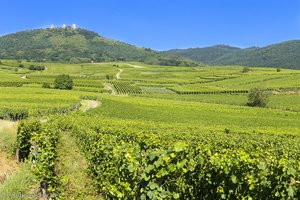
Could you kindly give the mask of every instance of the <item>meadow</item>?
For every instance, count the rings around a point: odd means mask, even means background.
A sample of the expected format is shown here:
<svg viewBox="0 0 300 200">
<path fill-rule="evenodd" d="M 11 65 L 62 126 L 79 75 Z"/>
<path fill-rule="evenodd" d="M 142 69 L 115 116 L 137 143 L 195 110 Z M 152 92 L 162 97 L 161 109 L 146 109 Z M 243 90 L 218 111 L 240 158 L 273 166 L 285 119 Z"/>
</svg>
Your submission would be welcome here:
<svg viewBox="0 0 300 200">
<path fill-rule="evenodd" d="M 212 66 L 186 67 L 149 65 L 136 62 L 114 62 L 77 64 L 43 63 L 35 63 L 24 61 L 2 60 L 0 67 L 0 118 L 14 120 L 19 124 L 18 129 L 11 134 L 0 132 L 6 139 L 0 141 L 0 147 L 9 141 L 11 148 L 0 150 L 8 155 L 11 149 L 18 149 L 22 156 L 27 161 L 4 181 L 0 183 L 0 193 L 5 187 L 10 191 L 17 187 L 10 183 L 21 178 L 23 173 L 29 190 L 23 188 L 21 192 L 27 194 L 37 193 L 49 196 L 54 199 L 80 199 L 88 197 L 90 199 L 300 199 L 300 193 L 300 70 L 283 69 L 279 72 L 274 68 L 253 68 L 248 72 L 243 72 L 243 66 Z M 249 90 L 256 87 L 263 87 L 270 96 L 267 106 L 263 108 L 246 106 Z M 73 90 L 62 90 L 54 89 L 54 79 L 61 74 L 69 74 L 75 84 Z M 27 69 L 31 65 L 44 65 L 46 70 L 36 71 Z M 10 112 L 16 114 L 24 113 L 22 120 L 8 117 Z M 38 182 L 45 193 L 39 193 Z M 45 83 L 49 84 L 51 88 L 42 88 Z"/>
</svg>

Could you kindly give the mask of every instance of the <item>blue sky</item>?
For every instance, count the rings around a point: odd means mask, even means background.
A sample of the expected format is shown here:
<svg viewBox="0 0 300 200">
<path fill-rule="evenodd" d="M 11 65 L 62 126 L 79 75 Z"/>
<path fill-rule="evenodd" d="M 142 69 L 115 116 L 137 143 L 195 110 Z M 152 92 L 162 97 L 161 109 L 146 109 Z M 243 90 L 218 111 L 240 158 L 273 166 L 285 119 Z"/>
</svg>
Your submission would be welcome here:
<svg viewBox="0 0 300 200">
<path fill-rule="evenodd" d="M 0 0 L 1 11 L 0 14 L 0 35 L 28 29 L 48 27 L 52 24 L 58 25 L 75 23 L 81 27 L 94 31 L 105 37 L 122 41 L 142 47 L 149 47 L 158 50 L 162 50 L 174 48 L 201 47 L 219 44 L 224 44 L 242 47 L 261 46 L 293 39 L 300 39 L 300 0 L 75 0 L 71 1 L 65 0 Z"/>
</svg>

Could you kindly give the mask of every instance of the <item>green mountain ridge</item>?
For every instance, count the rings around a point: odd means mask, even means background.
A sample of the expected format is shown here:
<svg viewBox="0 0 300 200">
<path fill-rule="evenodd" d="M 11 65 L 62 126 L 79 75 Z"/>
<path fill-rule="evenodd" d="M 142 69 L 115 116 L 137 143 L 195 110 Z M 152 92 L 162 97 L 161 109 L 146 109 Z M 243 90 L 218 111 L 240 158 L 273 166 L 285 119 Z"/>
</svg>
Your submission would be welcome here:
<svg viewBox="0 0 300 200">
<path fill-rule="evenodd" d="M 257 47 L 253 47 L 244 49 L 228 46 L 223 45 L 219 45 L 211 47 L 185 49 L 177 50 L 178 49 L 166 51 L 168 53 L 179 56 L 183 56 L 208 65 L 241 65 L 246 66 L 269 67 L 276 67 L 283 68 L 300 69 L 300 40 L 294 40 L 271 45 L 261 48 Z"/>
<path fill-rule="evenodd" d="M 200 60 L 205 63 L 209 65 L 210 61 L 215 60 L 227 54 L 228 54 L 241 50 L 240 48 L 228 46 L 226 45 L 217 45 L 215 46 L 208 47 L 204 48 L 199 48 L 179 49 L 175 49 L 167 51 L 167 53 L 169 53 L 182 56 L 187 57 L 194 60 Z"/>
<path fill-rule="evenodd" d="M 75 29 L 68 27 L 65 28 L 53 28 L 28 30 L 6 35 L 0 37 L 0 59 L 24 59 L 36 61 L 49 61 L 56 62 L 79 63 L 95 61 L 93 62 L 116 61 L 137 61 L 149 64 L 184 66 L 196 66 L 200 63 L 178 56 L 155 51 L 148 48 L 139 48 L 129 44 L 105 38 L 94 32 L 79 28 Z"/>
</svg>

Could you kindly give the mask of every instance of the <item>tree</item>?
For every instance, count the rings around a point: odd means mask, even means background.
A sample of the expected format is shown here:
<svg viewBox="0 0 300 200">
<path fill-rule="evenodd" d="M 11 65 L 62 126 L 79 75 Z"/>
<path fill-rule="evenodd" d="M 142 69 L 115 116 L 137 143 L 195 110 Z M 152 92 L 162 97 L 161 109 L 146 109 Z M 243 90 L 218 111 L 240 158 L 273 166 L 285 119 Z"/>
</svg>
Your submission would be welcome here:
<svg viewBox="0 0 300 200">
<path fill-rule="evenodd" d="M 54 84 L 54 88 L 57 89 L 71 90 L 73 87 L 73 82 L 72 78 L 68 75 L 62 74 L 64 75 L 60 75 L 56 77 Z"/>
<path fill-rule="evenodd" d="M 281 69 L 279 68 L 276 69 L 277 72 L 281 72 Z"/>
<path fill-rule="evenodd" d="M 109 74 L 107 74 L 106 77 L 107 80 L 112 80 L 114 76 L 115 75 Z"/>
<path fill-rule="evenodd" d="M 25 67 L 24 64 L 19 64 L 18 67 L 20 68 L 24 68 Z"/>
<path fill-rule="evenodd" d="M 251 89 L 248 96 L 248 100 L 247 104 L 248 106 L 257 107 L 266 107 L 267 103 L 268 103 L 269 95 L 264 89 L 260 88 L 254 88 L 252 89 Z"/>
<path fill-rule="evenodd" d="M 242 71 L 244 73 L 251 71 L 250 70 L 250 68 L 248 67 L 244 67 Z"/>
</svg>

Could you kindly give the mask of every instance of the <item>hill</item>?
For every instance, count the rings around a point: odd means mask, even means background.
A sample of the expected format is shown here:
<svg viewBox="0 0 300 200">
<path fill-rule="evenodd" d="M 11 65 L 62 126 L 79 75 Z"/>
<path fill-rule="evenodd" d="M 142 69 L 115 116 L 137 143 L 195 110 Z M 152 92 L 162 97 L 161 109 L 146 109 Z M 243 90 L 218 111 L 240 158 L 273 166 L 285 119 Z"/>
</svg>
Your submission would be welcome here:
<svg viewBox="0 0 300 200">
<path fill-rule="evenodd" d="M 233 53 L 241 49 L 239 48 L 223 45 L 216 45 L 216 46 L 201 48 L 178 49 L 176 49 L 170 50 L 167 52 L 175 55 L 182 56 L 195 60 L 203 62 L 207 64 L 208 64 L 212 63 L 210 62 L 217 59 L 225 55 Z"/>
<path fill-rule="evenodd" d="M 181 66 L 193 66 L 199 64 L 194 61 L 177 56 L 154 51 L 148 48 L 139 48 L 129 44 L 105 38 L 94 32 L 79 28 L 75 29 L 69 27 L 64 28 L 54 28 L 29 30 L 7 35 L 0 37 L 0 59 L 24 59 L 36 61 L 49 61 L 74 63 L 112 61 L 137 61 L 144 62 L 148 64 L 170 65 Z"/>
<path fill-rule="evenodd" d="M 242 49 L 237 48 L 228 46 L 217 46 L 204 48 L 200 48 L 177 50 L 171 50 L 167 52 L 179 56 L 183 56 L 206 64 L 213 65 L 237 65 L 252 66 L 271 67 L 275 67 L 296 69 L 300 69 L 300 40 L 294 40 L 259 48 L 258 47 Z"/>
</svg>

